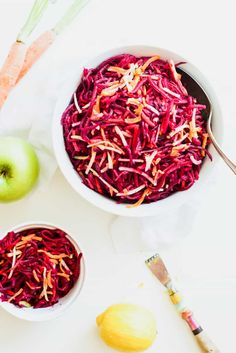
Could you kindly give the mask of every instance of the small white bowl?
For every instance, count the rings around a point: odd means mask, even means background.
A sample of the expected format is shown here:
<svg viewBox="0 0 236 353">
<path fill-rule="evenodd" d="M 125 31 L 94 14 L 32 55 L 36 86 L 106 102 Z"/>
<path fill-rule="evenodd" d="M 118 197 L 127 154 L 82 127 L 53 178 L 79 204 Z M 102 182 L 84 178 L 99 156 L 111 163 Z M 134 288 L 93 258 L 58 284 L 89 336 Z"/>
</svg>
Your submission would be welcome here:
<svg viewBox="0 0 236 353">
<path fill-rule="evenodd" d="M 5 302 L 0 302 L 0 306 L 11 314 L 18 318 L 23 319 L 29 321 L 46 321 L 57 317 L 61 315 L 76 300 L 79 295 L 84 283 L 85 275 L 85 270 L 84 253 L 80 263 L 80 275 L 77 281 L 72 289 L 68 293 L 65 297 L 61 298 L 58 303 L 46 308 L 20 308 L 11 303 Z M 40 222 L 31 222 L 18 225 L 6 231 L 4 237 L 9 231 L 19 232 L 24 230 L 36 228 L 55 229 L 60 229 L 64 231 L 67 235 L 67 237 L 74 246 L 77 252 L 80 254 L 81 250 L 74 238 L 73 238 L 64 230 L 60 227 L 48 223 Z"/>
<path fill-rule="evenodd" d="M 80 82 L 83 70 L 83 67 L 90 68 L 96 67 L 103 61 L 112 56 L 127 53 L 137 56 L 148 56 L 159 55 L 164 59 L 173 59 L 175 63 L 182 62 L 187 62 L 183 65 L 183 69 L 199 82 L 208 94 L 213 106 L 213 124 L 212 128 L 217 141 L 221 144 L 223 135 L 223 125 L 221 112 L 218 101 L 212 88 L 208 81 L 198 69 L 187 60 L 175 53 L 168 50 L 156 47 L 144 46 L 136 46 L 120 47 L 101 54 L 94 58 L 84 65 L 79 65 L 76 72 L 68 79 L 66 84 L 63 88 L 57 102 L 54 115 L 53 130 L 53 141 L 55 154 L 60 168 L 65 177 L 70 184 L 81 196 L 94 205 L 110 213 L 125 216 L 135 217 L 150 216 L 158 214 L 160 210 L 166 212 L 185 203 L 193 198 L 194 195 L 207 187 L 207 181 L 214 169 L 218 156 L 212 145 L 209 150 L 213 157 L 213 164 L 206 158 L 201 168 L 199 180 L 188 190 L 181 192 L 177 192 L 166 198 L 158 201 L 147 204 L 143 204 L 135 208 L 127 208 L 126 204 L 118 204 L 113 200 L 103 196 L 90 189 L 82 183 L 81 179 L 75 170 L 67 154 L 65 147 L 61 122 L 62 115 L 69 103 L 75 90 Z"/>
</svg>

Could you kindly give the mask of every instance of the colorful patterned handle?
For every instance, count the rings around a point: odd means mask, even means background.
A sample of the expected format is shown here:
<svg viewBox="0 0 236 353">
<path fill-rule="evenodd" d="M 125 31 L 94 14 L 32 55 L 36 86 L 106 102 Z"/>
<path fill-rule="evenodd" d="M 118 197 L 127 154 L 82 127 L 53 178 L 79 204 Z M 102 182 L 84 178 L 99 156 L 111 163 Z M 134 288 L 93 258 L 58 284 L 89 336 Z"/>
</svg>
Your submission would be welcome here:
<svg viewBox="0 0 236 353">
<path fill-rule="evenodd" d="M 197 341 L 203 352 L 208 353 L 220 353 L 219 349 L 217 348 L 208 336 L 205 331 L 203 331 L 195 336 Z"/>
<path fill-rule="evenodd" d="M 204 353 L 220 353 L 219 349 L 216 347 L 206 333 L 194 318 L 192 312 L 186 308 L 185 304 L 182 297 L 180 293 L 178 292 L 172 287 L 172 288 L 168 290 L 170 298 L 172 302 L 176 307 L 182 317 L 187 323 L 195 337 L 199 345 L 199 346 Z"/>
<path fill-rule="evenodd" d="M 213 343 L 206 333 L 193 317 L 193 313 L 191 311 L 187 310 L 183 312 L 182 313 L 182 317 L 188 324 L 198 343 L 200 347 L 204 353 L 221 353 L 218 349 Z"/>
</svg>

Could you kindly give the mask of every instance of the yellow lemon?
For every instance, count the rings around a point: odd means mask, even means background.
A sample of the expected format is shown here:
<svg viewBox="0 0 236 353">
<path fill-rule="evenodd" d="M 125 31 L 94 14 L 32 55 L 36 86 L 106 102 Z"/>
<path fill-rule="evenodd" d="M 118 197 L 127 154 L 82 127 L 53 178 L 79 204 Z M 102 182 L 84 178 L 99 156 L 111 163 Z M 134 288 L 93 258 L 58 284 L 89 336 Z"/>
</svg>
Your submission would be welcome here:
<svg viewBox="0 0 236 353">
<path fill-rule="evenodd" d="M 98 316 L 96 320 L 100 335 L 107 345 L 118 350 L 126 352 L 139 352 L 144 350 L 151 346 L 155 339 L 157 332 L 155 319 L 152 313 L 146 309 L 140 306 L 131 304 L 118 304 L 110 306 L 105 312 Z"/>
</svg>

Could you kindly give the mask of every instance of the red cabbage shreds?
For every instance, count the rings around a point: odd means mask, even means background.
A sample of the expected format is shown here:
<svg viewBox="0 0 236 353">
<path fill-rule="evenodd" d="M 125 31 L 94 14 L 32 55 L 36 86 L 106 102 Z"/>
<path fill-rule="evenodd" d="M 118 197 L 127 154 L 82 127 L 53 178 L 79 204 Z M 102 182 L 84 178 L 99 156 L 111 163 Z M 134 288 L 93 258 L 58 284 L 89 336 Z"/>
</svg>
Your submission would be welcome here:
<svg viewBox="0 0 236 353">
<path fill-rule="evenodd" d="M 137 58 L 131 55 L 125 54 L 110 58 L 94 69 L 84 69 L 83 76 L 70 104 L 62 115 L 62 121 L 66 150 L 75 169 L 78 173 L 86 186 L 103 195 L 113 199 L 120 203 L 129 203 L 131 207 L 163 199 L 177 191 L 182 191 L 191 187 L 198 178 L 201 165 L 206 154 L 211 158 L 207 149 L 209 143 L 205 122 L 202 115 L 205 106 L 198 103 L 195 98 L 191 97 L 181 82 L 181 77 L 176 71 L 176 67 L 172 60 L 164 61 L 157 56 Z"/>
<path fill-rule="evenodd" d="M 49 229 L 36 228 L 19 232 L 9 232 L 0 242 L 0 300 L 9 302 L 20 307 L 28 307 L 39 308 L 51 306 L 56 303 L 69 292 L 79 278 L 80 272 L 80 264 L 82 253 L 78 254 L 74 246 L 69 240 L 66 235 L 62 230 L 56 229 L 51 230 Z"/>
</svg>

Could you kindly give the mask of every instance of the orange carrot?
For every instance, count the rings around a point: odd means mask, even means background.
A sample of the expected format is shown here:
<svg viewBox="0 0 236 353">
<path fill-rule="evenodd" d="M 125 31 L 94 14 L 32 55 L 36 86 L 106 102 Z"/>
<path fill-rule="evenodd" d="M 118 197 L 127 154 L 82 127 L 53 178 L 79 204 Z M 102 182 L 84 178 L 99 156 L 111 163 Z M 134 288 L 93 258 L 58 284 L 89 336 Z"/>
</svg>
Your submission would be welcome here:
<svg viewBox="0 0 236 353">
<path fill-rule="evenodd" d="M 26 52 L 26 47 L 25 43 L 28 38 L 36 26 L 39 22 L 43 14 L 46 10 L 49 4 L 49 0 L 35 0 L 32 7 L 28 17 L 25 23 L 18 34 L 16 40 L 13 44 L 11 48 L 7 58 L 0 72 L 0 108 L 2 107 L 9 94 L 11 90 L 15 85 L 18 77 L 23 66 Z"/>
<path fill-rule="evenodd" d="M 35 0 L 33 7 L 24 27 L 23 27 L 18 35 L 17 40 L 13 45 L 11 49 L 4 65 L 0 73 L 0 108 L 1 108 L 11 90 L 15 85 L 28 71 L 32 66 L 41 56 L 53 42 L 56 36 L 74 19 L 81 9 L 89 0 L 75 0 L 62 18 L 53 29 L 42 34 L 39 38 L 34 41 L 26 52 L 26 47 L 24 43 L 27 39 L 39 21 L 42 15 L 48 6 L 49 0 Z"/>
<path fill-rule="evenodd" d="M 20 81 L 23 76 L 27 73 L 34 64 L 43 54 L 53 42 L 55 40 L 56 36 L 60 34 L 66 27 L 77 15 L 82 8 L 87 4 L 88 0 L 75 0 L 72 4 L 68 9 L 65 14 L 58 22 L 53 29 L 44 33 L 32 43 L 27 51 L 25 60 L 24 65 L 17 81 Z"/>
<path fill-rule="evenodd" d="M 14 42 L 6 59 L 4 64 L 0 72 L 0 108 L 3 105 L 9 93 L 16 83 L 17 78 L 21 70 L 23 65 L 26 52 L 26 46 L 23 42 L 19 42 L 18 41 Z"/>
<path fill-rule="evenodd" d="M 34 64 L 48 48 L 53 42 L 56 37 L 56 33 L 52 30 L 45 32 L 41 35 L 29 46 L 27 51 L 26 54 L 23 66 L 20 72 L 18 77 L 17 82 L 19 82 L 23 76 L 27 73 Z"/>
</svg>

